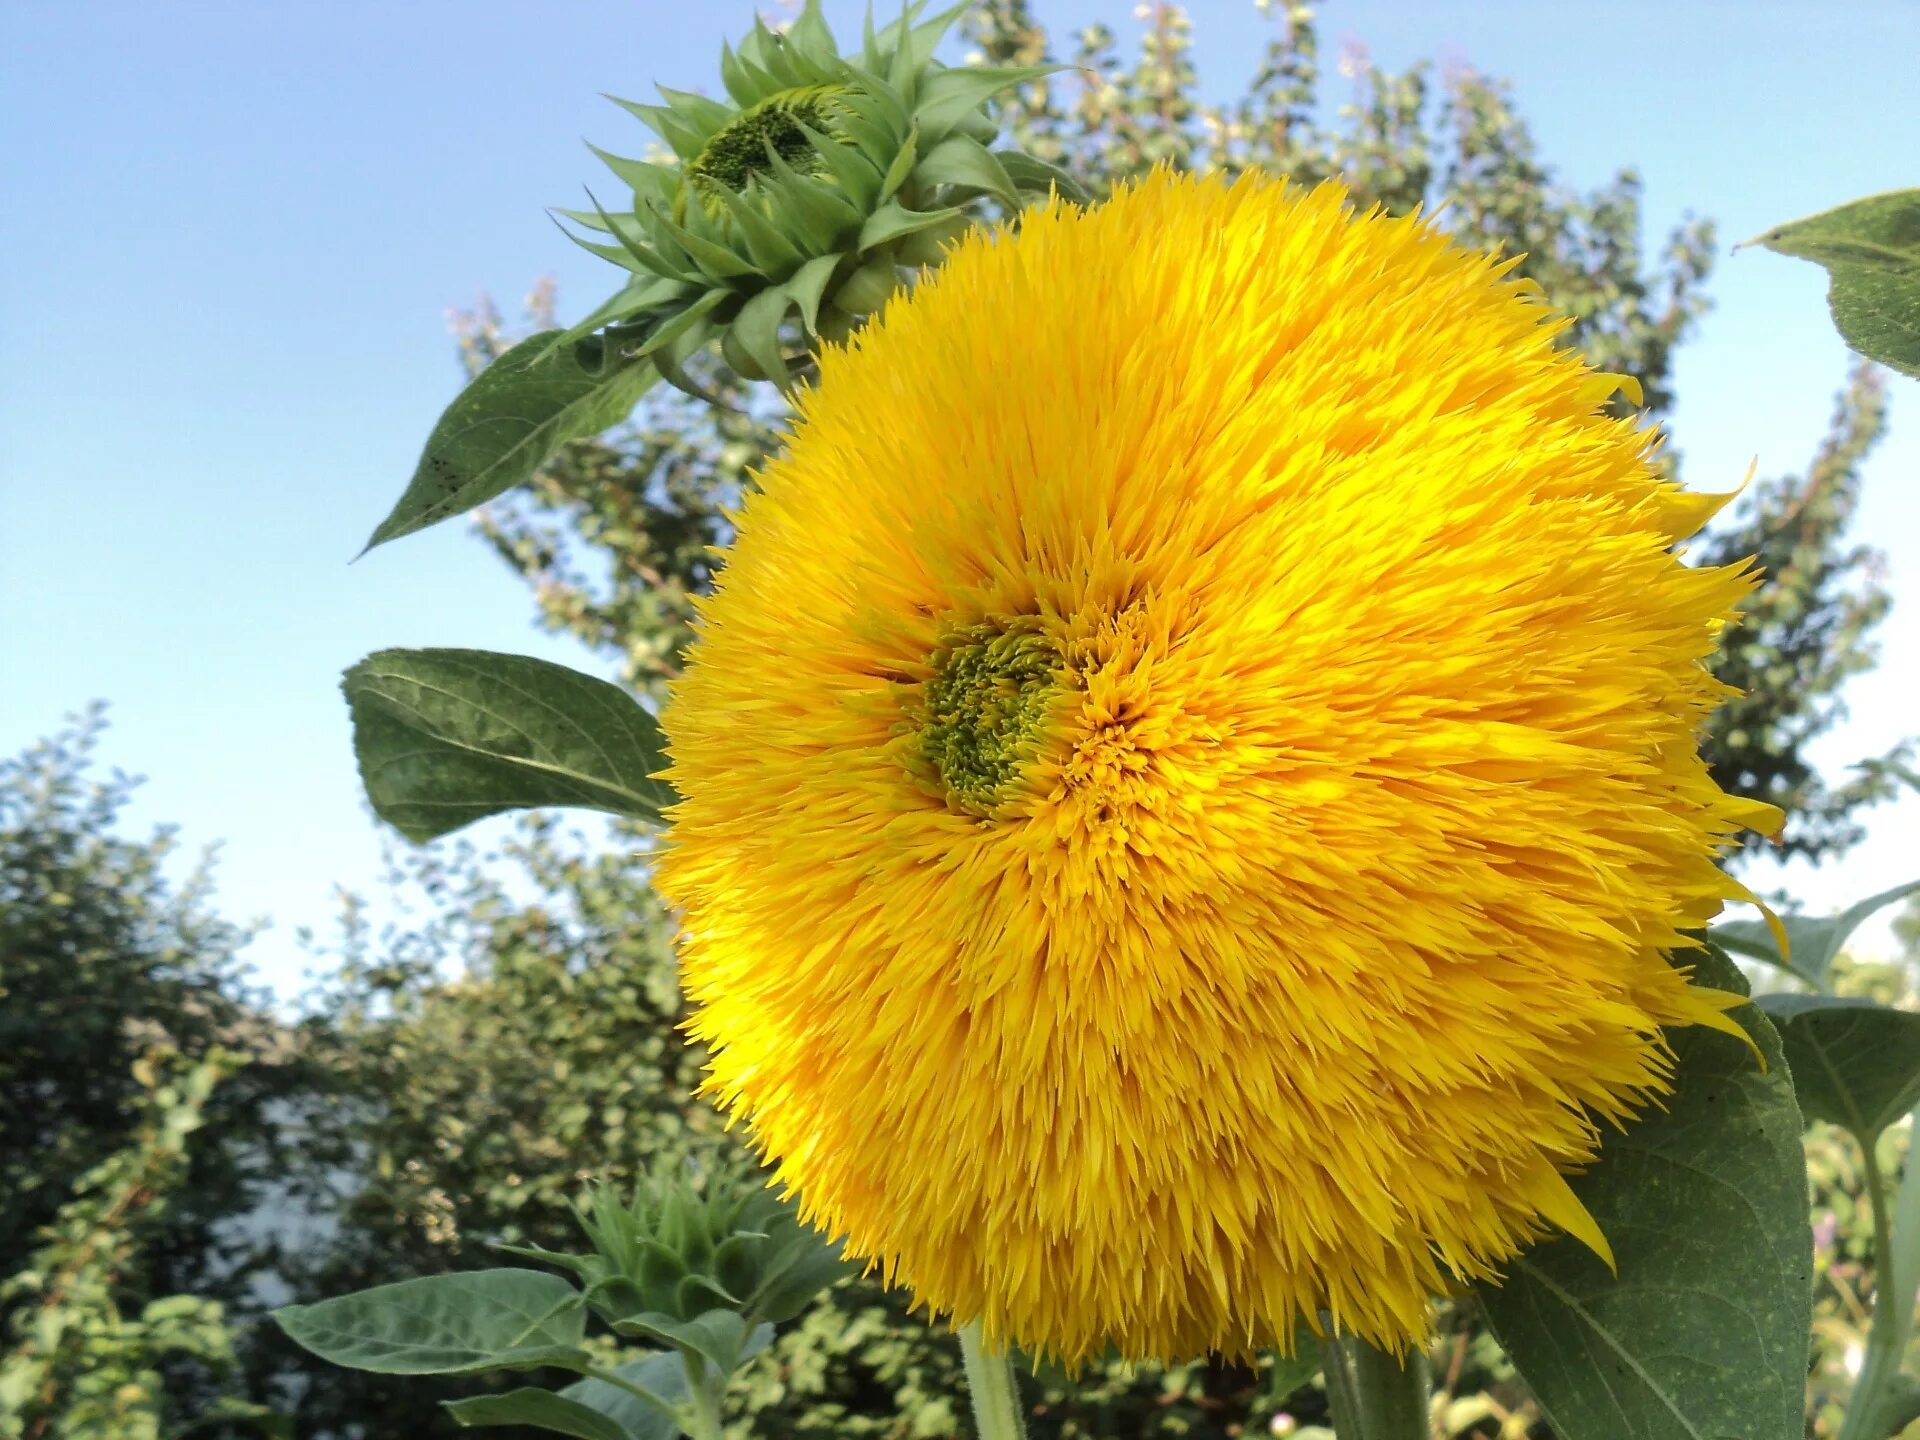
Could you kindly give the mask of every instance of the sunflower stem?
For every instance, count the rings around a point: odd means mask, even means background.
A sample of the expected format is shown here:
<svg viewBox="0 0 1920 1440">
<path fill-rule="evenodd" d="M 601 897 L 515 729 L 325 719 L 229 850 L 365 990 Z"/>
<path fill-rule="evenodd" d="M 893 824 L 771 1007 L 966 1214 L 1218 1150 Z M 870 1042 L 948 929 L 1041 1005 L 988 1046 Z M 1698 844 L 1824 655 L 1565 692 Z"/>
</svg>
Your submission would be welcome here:
<svg viewBox="0 0 1920 1440">
<path fill-rule="evenodd" d="M 688 1388 L 688 1413 L 684 1418 L 690 1440 L 723 1440 L 724 1431 L 721 1402 L 721 1394 L 726 1378 L 702 1357 L 684 1350 L 690 1384 Z"/>
<path fill-rule="evenodd" d="M 1890 1400 L 1911 1329 L 1914 1306 L 1914 1276 L 1896 1249 L 1895 1219 L 1888 1195 L 1888 1184 L 1877 1161 L 1876 1135 L 1860 1132 L 1854 1135 L 1863 1155 L 1862 1181 L 1870 1202 L 1874 1224 L 1873 1253 L 1875 1289 L 1874 1311 L 1866 1343 L 1863 1366 L 1846 1410 L 1839 1440 L 1877 1440 L 1890 1432 L 1890 1417 L 1883 1413 Z M 1907 1212 L 1912 1201 L 1916 1160 L 1910 1152 L 1907 1181 L 1902 1185 L 1901 1210 Z M 1920 1138 L 1920 1112 L 1915 1112 L 1915 1135 Z"/>
<path fill-rule="evenodd" d="M 1404 1359 L 1353 1337 L 1330 1335 L 1325 1344 L 1324 1373 L 1337 1440 L 1430 1440 L 1430 1379 L 1424 1353 L 1416 1348 Z"/>
<path fill-rule="evenodd" d="M 958 1331 L 979 1440 L 1026 1440 L 1018 1394 L 1017 1381 L 1009 1355 L 1004 1353 L 990 1354 L 985 1350 L 980 1325 L 976 1319 Z"/>
</svg>

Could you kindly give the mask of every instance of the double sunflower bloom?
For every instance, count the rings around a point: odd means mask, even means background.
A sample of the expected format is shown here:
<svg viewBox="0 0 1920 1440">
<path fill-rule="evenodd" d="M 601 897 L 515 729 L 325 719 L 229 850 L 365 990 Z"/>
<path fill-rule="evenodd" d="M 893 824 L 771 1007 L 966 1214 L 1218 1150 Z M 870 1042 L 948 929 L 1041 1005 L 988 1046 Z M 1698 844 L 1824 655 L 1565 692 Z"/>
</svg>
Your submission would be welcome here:
<svg viewBox="0 0 1920 1440">
<path fill-rule="evenodd" d="M 1666 1026 L 1728 1029 L 1735 997 L 1696 987 L 1669 961 L 1739 888 L 1715 860 L 1771 810 L 1721 793 L 1697 753 L 1699 723 L 1726 692 L 1702 665 L 1754 579 L 1682 563 L 1676 547 L 1717 508 L 1658 473 L 1655 435 L 1602 408 L 1623 383 L 1559 346 L 1568 323 L 1498 261 L 1455 247 L 1428 221 L 1356 214 L 1342 189 L 1156 175 L 1090 210 L 1055 202 L 957 243 L 939 270 L 820 362 L 786 446 L 737 515 L 738 536 L 665 720 L 679 804 L 657 881 L 684 915 L 683 979 L 712 1062 L 708 1090 L 745 1127 L 812 1220 L 937 1312 L 1074 1363 L 1109 1343 L 1136 1357 L 1288 1346 L 1303 1317 L 1396 1349 L 1424 1337 L 1427 1297 L 1500 1268 L 1554 1226 L 1607 1255 L 1607 1242 L 1562 1178 L 1594 1159 L 1603 1134 L 1670 1088 Z"/>
</svg>

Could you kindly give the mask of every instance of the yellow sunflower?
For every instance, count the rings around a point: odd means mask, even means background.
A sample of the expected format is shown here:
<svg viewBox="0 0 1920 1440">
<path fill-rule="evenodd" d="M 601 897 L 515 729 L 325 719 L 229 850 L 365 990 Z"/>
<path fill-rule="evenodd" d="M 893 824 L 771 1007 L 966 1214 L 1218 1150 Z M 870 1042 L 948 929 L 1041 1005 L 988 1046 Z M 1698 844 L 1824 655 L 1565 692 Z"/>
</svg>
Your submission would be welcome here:
<svg viewBox="0 0 1920 1440">
<path fill-rule="evenodd" d="M 1731 996 L 1694 987 L 1666 958 L 1740 890 L 1714 858 L 1774 811 L 1721 793 L 1696 752 L 1699 723 L 1725 691 L 1701 664 L 1753 580 L 1742 570 L 1687 568 L 1674 549 L 1720 502 L 1677 490 L 1651 463 L 1658 437 L 1600 408 L 1622 384 L 1557 344 L 1568 325 L 1503 263 L 1456 247 L 1427 220 L 1355 214 L 1343 189 L 1156 175 L 1093 209 L 1054 204 L 1007 231 L 977 233 L 846 348 L 827 351 L 789 440 L 737 514 L 738 536 L 665 719 L 680 803 L 657 877 L 684 917 L 683 972 L 714 1095 L 798 1193 L 804 1214 L 939 1314 L 1074 1363 L 1109 1341 L 1126 1355 L 1171 1358 L 1289 1343 L 1297 1319 L 1322 1311 L 1357 1336 L 1396 1348 L 1425 1334 L 1425 1301 L 1457 1278 L 1485 1277 L 1555 1225 L 1608 1252 L 1564 1178 L 1671 1079 L 1664 1025 L 1730 1028 Z"/>
</svg>

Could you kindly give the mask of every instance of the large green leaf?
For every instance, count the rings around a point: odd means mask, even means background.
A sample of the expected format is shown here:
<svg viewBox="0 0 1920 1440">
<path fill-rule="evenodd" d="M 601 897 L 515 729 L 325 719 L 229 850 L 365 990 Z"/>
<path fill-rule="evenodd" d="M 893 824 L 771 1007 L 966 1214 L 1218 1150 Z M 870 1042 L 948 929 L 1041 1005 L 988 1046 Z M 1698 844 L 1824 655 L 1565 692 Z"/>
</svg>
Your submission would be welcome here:
<svg viewBox="0 0 1920 1440">
<path fill-rule="evenodd" d="M 1912 376 L 1920 377 L 1920 188 L 1875 195 L 1767 231 L 1756 242 L 1779 253 L 1811 260 L 1828 269 L 1829 304 L 1837 330 L 1854 350 Z"/>
<path fill-rule="evenodd" d="M 689 1384 L 684 1362 L 677 1352 L 661 1352 L 616 1367 L 612 1373 L 652 1395 L 658 1403 L 652 1405 L 626 1389 L 592 1377 L 578 1382 L 559 1392 L 562 1397 L 605 1415 L 637 1440 L 671 1440 L 683 1432 L 661 1407 L 673 1408 L 681 1405 L 688 1396 Z"/>
<path fill-rule="evenodd" d="M 1892 1009 L 1871 1000 L 1820 995 L 1769 994 L 1758 1000 L 1781 1034 L 1805 1116 L 1843 1126 L 1867 1145 L 1920 1101 L 1920 1014 Z"/>
<path fill-rule="evenodd" d="M 1790 954 L 1782 957 L 1770 927 L 1760 920 L 1733 921 L 1710 927 L 1708 938 L 1728 951 L 1762 961 L 1796 974 L 1818 988 L 1825 988 L 1831 964 L 1853 932 L 1876 911 L 1920 890 L 1919 880 L 1868 897 L 1834 916 L 1812 917 L 1791 914 L 1780 917 L 1790 945 Z"/>
<path fill-rule="evenodd" d="M 515 345 L 477 375 L 445 411 L 431 433 L 412 478 L 398 503 L 370 536 L 366 549 L 427 527 L 480 504 L 531 477 L 542 462 L 567 441 L 600 433 L 619 423 L 660 376 L 653 366 L 643 363 L 595 370 L 582 365 L 560 330 L 539 333 Z"/>
<path fill-rule="evenodd" d="M 530 1386 L 502 1393 L 446 1402 L 444 1407 L 462 1427 L 528 1425 L 583 1440 L 635 1440 L 633 1432 L 601 1412 L 563 1395 Z M 665 1433 L 677 1433 L 677 1426 Z"/>
<path fill-rule="evenodd" d="M 503 1268 L 428 1277 L 385 1285 L 308 1305 L 290 1305 L 273 1312 L 288 1337 L 322 1358 L 344 1367 L 388 1374 L 469 1374 L 495 1369 L 524 1369 L 550 1365 L 577 1369 L 587 1361 L 581 1343 L 586 1313 L 579 1293 L 562 1278 L 530 1270 Z"/>
<path fill-rule="evenodd" d="M 1810 1251 L 1801 1124 L 1779 1038 L 1764 1016 L 1750 1005 L 1733 1013 L 1768 1058 L 1764 1072 L 1746 1046 L 1724 1034 L 1698 1027 L 1670 1032 L 1677 1063 L 1675 1094 L 1605 1141 L 1597 1164 L 1570 1183 L 1614 1248 L 1618 1275 L 1570 1236 L 1543 1242 L 1512 1262 L 1505 1283 L 1477 1286 L 1487 1317 L 1562 1440 L 1799 1440 L 1810 1322 Z M 1697 963 L 1697 981 L 1745 994 L 1745 982 L 1730 961 L 1710 954 Z"/>
<path fill-rule="evenodd" d="M 574 805 L 652 821 L 674 797 L 670 786 L 651 777 L 664 763 L 659 723 L 631 695 L 608 682 L 532 657 L 459 649 L 378 651 L 347 671 L 342 683 L 354 724 L 355 748 L 363 783 L 376 812 L 412 840 L 425 842 L 483 817 L 516 808 Z"/>
</svg>

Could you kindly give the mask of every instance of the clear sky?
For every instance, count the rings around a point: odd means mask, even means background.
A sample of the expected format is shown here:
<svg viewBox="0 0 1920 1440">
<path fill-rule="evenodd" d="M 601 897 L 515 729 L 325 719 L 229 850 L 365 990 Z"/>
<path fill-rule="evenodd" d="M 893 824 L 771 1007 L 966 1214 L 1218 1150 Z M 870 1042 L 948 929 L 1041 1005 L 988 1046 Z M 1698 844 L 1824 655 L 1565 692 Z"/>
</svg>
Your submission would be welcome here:
<svg viewBox="0 0 1920 1440">
<path fill-rule="evenodd" d="M 293 929 L 329 919 L 335 886 L 368 887 L 379 870 L 379 837 L 358 796 L 337 672 L 382 645 L 461 644 L 584 662 L 571 643 L 536 633 L 529 597 L 460 522 L 347 562 L 403 485 L 430 424 L 460 383 L 444 312 L 490 290 L 510 312 L 538 275 L 555 275 L 568 319 L 612 289 L 615 272 L 561 240 L 542 207 L 573 204 L 598 170 L 581 139 L 636 153 L 645 134 L 598 93 L 645 97 L 651 83 L 714 89 L 717 46 L 750 19 L 747 0 L 123 0 L 7 0 L 0 17 L 0 622 L 0 751 L 13 753 L 94 696 L 113 703 L 105 760 L 148 776 L 133 820 L 179 822 L 189 845 L 222 842 L 218 899 L 227 914 L 275 920 L 249 953 L 269 982 L 295 987 L 302 962 Z M 1611 5 L 1334 0 L 1320 9 L 1329 60 L 1351 39 L 1393 67 L 1427 55 L 1505 75 L 1565 182 L 1588 188 L 1630 163 L 1645 176 L 1649 228 L 1660 235 L 1687 210 L 1716 218 L 1725 242 L 1875 190 L 1920 184 L 1920 107 L 1912 103 L 1920 11 L 1912 1 L 1615 0 Z M 1721 260 L 1710 290 L 1718 306 L 1680 358 L 1675 438 L 1696 488 L 1734 484 L 1753 455 L 1772 473 L 1801 467 L 1817 442 L 1846 367 L 1815 267 L 1750 250 Z M 1920 728 L 1920 383 L 1895 378 L 1892 437 L 1871 462 L 1861 534 L 1885 550 L 1896 603 L 1879 672 L 1854 683 L 1854 721 L 1820 751 L 1834 768 Z M 1792 878 L 1815 906 L 1834 906 L 1920 873 L 1920 802 L 1876 811 L 1870 841 L 1843 864 Z M 1234 94 L 1256 63 L 1267 23 L 1246 0 L 1193 4 L 1199 70 L 1212 97 Z M 1058 36 L 1101 18 L 1130 42 L 1140 28 L 1129 0 L 1035 0 Z M 855 34 L 862 6 L 828 0 L 836 30 Z"/>
</svg>

